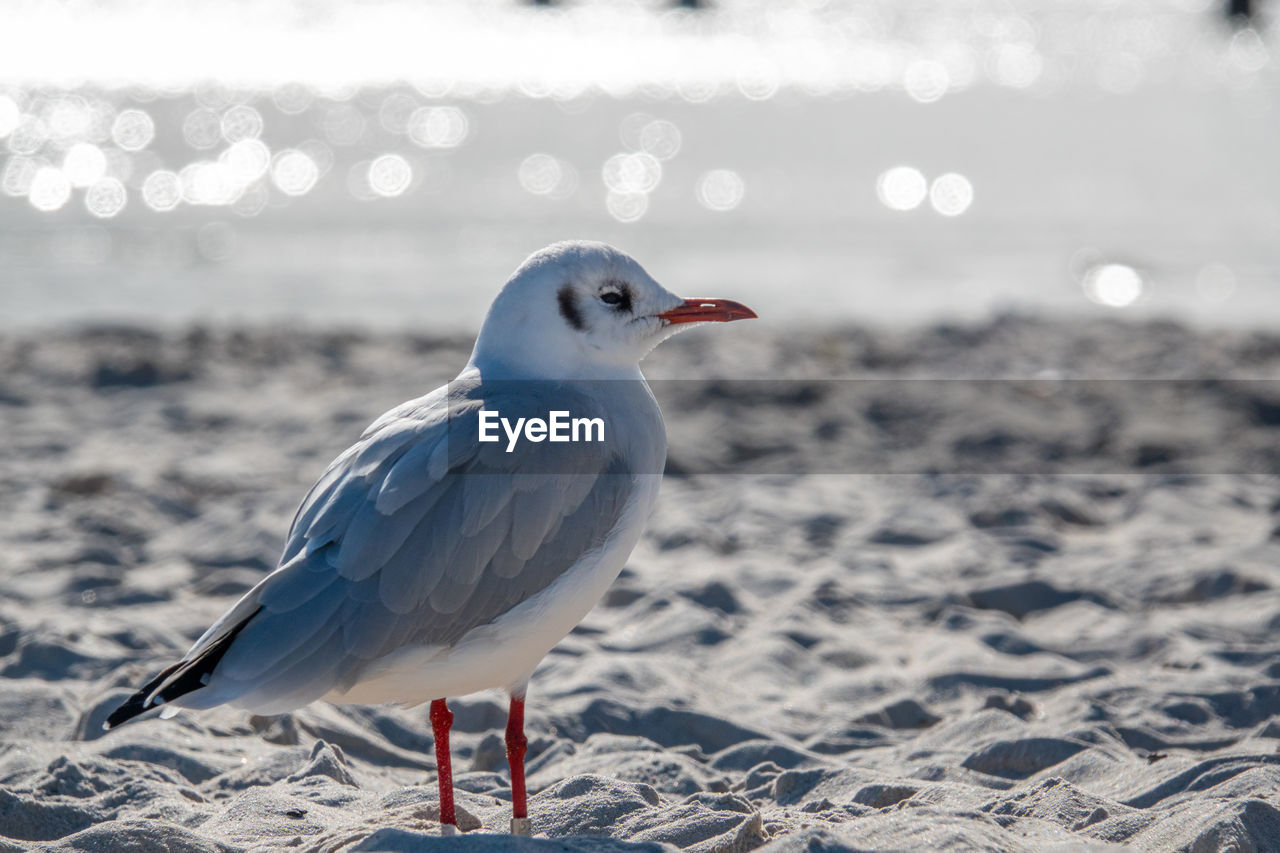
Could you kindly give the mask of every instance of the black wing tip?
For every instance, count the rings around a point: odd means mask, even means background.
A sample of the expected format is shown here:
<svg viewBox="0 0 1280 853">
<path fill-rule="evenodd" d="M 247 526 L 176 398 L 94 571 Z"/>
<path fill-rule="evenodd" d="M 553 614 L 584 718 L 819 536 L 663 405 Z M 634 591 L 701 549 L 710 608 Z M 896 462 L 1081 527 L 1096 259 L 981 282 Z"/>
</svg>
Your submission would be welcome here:
<svg viewBox="0 0 1280 853">
<path fill-rule="evenodd" d="M 109 731 L 149 710 L 145 705 L 146 694 L 140 691 L 132 696 L 124 703 L 115 709 L 107 718 L 102 725 L 103 731 Z"/>
<path fill-rule="evenodd" d="M 103 725 L 104 731 L 108 731 L 162 704 L 164 699 L 157 697 L 148 704 L 147 700 L 157 688 L 181 666 L 181 661 L 165 668 L 145 685 L 139 689 L 109 715 Z"/>
<path fill-rule="evenodd" d="M 167 702 L 206 686 L 208 678 L 239 633 L 262 608 L 259 607 L 193 659 L 179 661 L 165 668 L 149 682 L 139 689 L 109 715 L 103 725 L 104 730 L 110 730 Z"/>
</svg>

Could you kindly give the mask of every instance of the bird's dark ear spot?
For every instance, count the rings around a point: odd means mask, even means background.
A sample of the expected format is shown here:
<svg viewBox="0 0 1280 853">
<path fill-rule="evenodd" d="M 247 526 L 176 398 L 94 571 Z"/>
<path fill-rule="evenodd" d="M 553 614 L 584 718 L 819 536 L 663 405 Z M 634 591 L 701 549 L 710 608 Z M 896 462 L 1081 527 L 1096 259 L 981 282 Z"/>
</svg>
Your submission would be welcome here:
<svg viewBox="0 0 1280 853">
<path fill-rule="evenodd" d="M 578 305 L 575 294 L 570 284 L 565 284 L 558 290 L 557 297 L 560 314 L 570 326 L 576 330 L 582 331 L 587 328 Z"/>
</svg>

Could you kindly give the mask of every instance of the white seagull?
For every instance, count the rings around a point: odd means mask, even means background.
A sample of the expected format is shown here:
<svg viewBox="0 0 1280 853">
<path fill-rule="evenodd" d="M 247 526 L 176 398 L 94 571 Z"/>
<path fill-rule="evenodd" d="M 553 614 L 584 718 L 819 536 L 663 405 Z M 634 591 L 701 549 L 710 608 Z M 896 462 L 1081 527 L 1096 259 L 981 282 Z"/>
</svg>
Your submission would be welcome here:
<svg viewBox="0 0 1280 853">
<path fill-rule="evenodd" d="M 181 660 L 164 669 L 109 716 L 106 729 L 163 705 L 163 714 L 230 704 L 261 714 L 283 713 L 319 699 L 349 703 L 431 703 L 442 832 L 456 832 L 448 736 L 452 717 L 445 698 L 501 687 L 511 696 L 505 742 L 511 773 L 514 834 L 529 834 L 524 773 L 523 701 L 531 674 L 545 654 L 581 620 L 619 574 L 652 510 L 667 452 L 662 416 L 638 364 L 659 343 L 690 324 L 755 318 L 754 311 L 727 299 L 683 299 L 665 290 L 630 256 L 601 242 L 560 242 L 531 255 L 512 275 L 490 307 L 467 365 L 453 382 L 386 412 L 334 461 L 304 499 L 293 521 L 278 568 L 256 585 L 200 637 Z M 564 412 L 559 441 L 546 441 L 554 412 Z"/>
</svg>

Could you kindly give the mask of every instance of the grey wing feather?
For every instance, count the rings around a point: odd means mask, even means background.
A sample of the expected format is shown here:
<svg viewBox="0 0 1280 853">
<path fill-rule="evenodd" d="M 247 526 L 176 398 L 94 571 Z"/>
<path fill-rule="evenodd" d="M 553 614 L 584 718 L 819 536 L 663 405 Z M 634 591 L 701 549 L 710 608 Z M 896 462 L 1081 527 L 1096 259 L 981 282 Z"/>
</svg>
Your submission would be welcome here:
<svg viewBox="0 0 1280 853">
<path fill-rule="evenodd" d="M 545 538 L 552 525 L 562 516 L 561 508 L 554 492 L 552 483 L 549 483 L 541 489 L 516 496 L 510 536 L 510 547 L 515 557 L 522 561 L 528 561 L 534 554 Z"/>
<path fill-rule="evenodd" d="M 409 526 L 412 531 L 401 548 L 376 571 L 379 581 L 379 599 L 392 613 L 408 613 L 417 610 L 420 604 L 444 578 L 444 571 L 430 571 L 424 565 L 426 554 L 447 566 L 458 541 L 456 531 L 461 521 L 462 500 L 459 490 L 453 488 L 434 505 L 432 512 L 421 518 L 395 518 L 392 523 Z"/>
<path fill-rule="evenodd" d="M 360 580 L 374 573 L 403 547 L 415 528 L 409 521 L 426 517 L 448 493 L 448 489 L 437 483 L 393 512 L 385 512 L 378 508 L 376 501 L 368 497 L 352 515 L 350 522 L 342 534 L 340 546 L 335 552 L 332 564 L 343 576 L 353 580 Z"/>
<path fill-rule="evenodd" d="M 316 594 L 309 596 L 304 603 L 274 612 L 266 608 L 250 621 L 223 657 L 215 674 L 236 681 L 251 682 L 295 653 L 315 643 L 314 637 L 328 626 L 346 601 L 345 586 L 338 577 L 317 575 L 317 584 L 324 587 Z M 299 566 L 295 571 L 306 571 Z"/>
<path fill-rule="evenodd" d="M 476 413 L 481 405 L 516 412 L 543 402 L 529 395 L 479 400 L 476 385 L 463 385 L 402 406 L 380 419 L 351 450 L 339 457 L 311 491 L 295 517 L 280 568 L 267 577 L 194 646 L 191 655 L 238 611 L 251 615 L 213 673 L 212 694 L 258 708 L 295 706 L 357 681 L 364 665 L 404 645 L 447 646 L 552 584 L 584 554 L 605 544 L 637 488 L 636 471 L 602 444 L 541 445 L 544 472 L 531 465 L 529 455 L 476 442 Z M 575 411 L 592 412 L 593 400 L 576 400 Z"/>
<path fill-rule="evenodd" d="M 464 537 L 471 537 L 481 530 L 490 526 L 498 515 L 507 507 L 513 496 L 512 476 L 478 476 L 466 477 L 461 486 L 463 493 L 463 524 L 459 531 Z"/>
<path fill-rule="evenodd" d="M 375 505 L 380 514 L 389 515 L 403 508 L 406 504 L 422 495 L 442 479 L 448 468 L 448 447 L 446 442 L 418 440 L 390 469 L 380 485 L 375 500 Z"/>
</svg>

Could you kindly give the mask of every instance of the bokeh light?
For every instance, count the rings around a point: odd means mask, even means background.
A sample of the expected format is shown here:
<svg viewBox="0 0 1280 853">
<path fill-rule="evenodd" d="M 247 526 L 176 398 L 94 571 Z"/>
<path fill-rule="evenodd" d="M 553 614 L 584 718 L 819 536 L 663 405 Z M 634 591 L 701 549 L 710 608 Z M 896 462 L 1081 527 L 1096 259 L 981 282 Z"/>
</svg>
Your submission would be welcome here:
<svg viewBox="0 0 1280 853">
<path fill-rule="evenodd" d="M 223 163 L 214 161 L 198 161 L 184 167 L 179 173 L 183 201 L 193 205 L 218 206 L 230 204 L 237 199 L 243 188 L 230 167 Z"/>
<path fill-rule="evenodd" d="M 187 115 L 183 125 L 183 136 L 189 145 L 200 150 L 211 149 L 221 141 L 221 118 L 215 111 L 207 108 L 198 108 Z"/>
<path fill-rule="evenodd" d="M 1010 88 L 1025 89 L 1036 83 L 1043 71 L 1043 61 L 1035 47 L 1029 43 L 1011 42 L 999 46 L 996 50 L 988 72 L 993 82 Z"/>
<path fill-rule="evenodd" d="M 367 179 L 371 191 L 377 196 L 388 198 L 401 195 L 408 189 L 413 178 L 413 170 L 408 161 L 400 155 L 390 154 L 381 156 L 373 160 L 369 167 Z"/>
<path fill-rule="evenodd" d="M 700 74 L 693 73 L 679 80 L 677 84 L 677 93 L 682 99 L 691 104 L 700 104 L 708 102 L 719 94 L 720 86 L 717 80 L 708 73 L 704 72 Z"/>
<path fill-rule="evenodd" d="M 280 191 L 290 196 L 301 196 L 309 192 L 315 185 L 319 177 L 319 170 L 315 161 L 307 154 L 299 150 L 286 150 L 277 155 L 271 169 L 272 181 Z"/>
<path fill-rule="evenodd" d="M 265 175 L 270 165 L 271 154 L 269 148 L 257 138 L 245 138 L 233 144 L 219 155 L 219 162 L 228 168 L 236 182 L 245 185 Z"/>
<path fill-rule="evenodd" d="M 310 89 L 302 84 L 290 82 L 276 87 L 272 93 L 272 100 L 277 109 L 286 115 L 298 115 L 303 113 L 312 105 L 314 98 Z"/>
<path fill-rule="evenodd" d="M 116 145 L 126 151 L 139 151 L 150 145 L 155 135 L 155 123 L 149 114 L 139 109 L 127 109 L 117 115 L 112 127 L 111 136 Z"/>
<path fill-rule="evenodd" d="M 1118 263 L 1109 263 L 1093 267 L 1086 272 L 1083 281 L 1084 293 L 1089 300 L 1097 304 L 1110 307 L 1121 308 L 1131 305 L 1142 296 L 1144 288 L 1143 279 L 1136 269 L 1127 265 Z"/>
<path fill-rule="evenodd" d="M 696 189 L 696 195 L 700 204 L 709 210 L 720 212 L 726 212 L 734 209 L 740 205 L 745 195 L 745 182 L 737 172 L 726 169 L 716 169 L 706 173 L 699 179 Z"/>
<path fill-rule="evenodd" d="M 453 148 L 462 144 L 466 139 L 470 131 L 470 123 L 466 114 L 460 108 L 449 106 L 419 108 L 410 116 L 408 124 L 408 135 L 413 142 L 425 148 Z"/>
<path fill-rule="evenodd" d="M 743 96 L 751 100 L 767 100 L 777 93 L 781 85 L 780 74 L 776 64 L 767 58 L 757 57 L 739 67 L 736 76 L 737 88 Z"/>
<path fill-rule="evenodd" d="M 882 204 L 892 210 L 899 211 L 908 211 L 917 208 L 925 199 L 929 192 L 929 186 L 923 174 L 912 166 L 899 166 L 888 169 L 877 178 L 876 189 L 878 197 Z"/>
<path fill-rule="evenodd" d="M 1250 27 L 1239 30 L 1232 38 L 1228 52 L 1228 59 L 1238 70 L 1247 74 L 1256 74 L 1268 66 L 1271 61 L 1270 51 L 1266 43 L 1256 29 Z"/>
<path fill-rule="evenodd" d="M 45 161 L 21 155 L 10 156 L 0 179 L 0 187 L 6 195 L 17 197 L 25 197 L 28 193 L 36 173 L 43 165 L 49 165 Z"/>
<path fill-rule="evenodd" d="M 84 201 L 86 209 L 93 215 L 100 218 L 107 218 L 114 217 L 123 210 L 127 202 L 127 190 L 121 181 L 111 177 L 106 177 L 96 182 L 87 189 Z"/>
<path fill-rule="evenodd" d="M 143 183 L 142 189 L 143 201 L 151 209 L 158 212 L 167 212 L 177 207 L 183 198 L 182 182 L 178 174 L 167 170 L 158 170 L 149 174 Z"/>
<path fill-rule="evenodd" d="M 907 67 L 903 80 L 904 87 L 908 95 L 914 100 L 921 103 L 930 103 L 939 99 L 947 93 L 950 83 L 950 76 L 946 66 L 934 60 L 921 59 L 913 62 Z"/>
<path fill-rule="evenodd" d="M 29 202 L 34 208 L 42 212 L 53 212 L 64 206 L 71 197 L 72 189 L 71 182 L 62 170 L 49 166 L 43 166 L 36 170 L 26 194 Z"/>
<path fill-rule="evenodd" d="M 263 117 L 256 109 L 248 105 L 238 105 L 226 111 L 222 116 L 220 121 L 221 137 L 229 143 L 236 143 L 244 140 L 255 139 L 261 135 L 264 125 Z"/>
<path fill-rule="evenodd" d="M 662 166 L 656 157 L 645 152 L 626 153 L 622 152 L 610 156 L 602 168 L 602 178 L 606 187 L 611 191 L 622 194 L 644 194 L 655 190 L 662 177 Z"/>
<path fill-rule="evenodd" d="M 972 184 L 965 176 L 955 173 L 947 173 L 936 178 L 930 187 L 929 196 L 930 202 L 934 210 L 943 216 L 952 217 L 962 215 L 970 208 L 974 197 Z"/>
<path fill-rule="evenodd" d="M 400 92 L 390 94 L 384 99 L 379 107 L 378 114 L 380 124 L 383 129 L 394 134 L 404 134 L 409 131 L 411 118 L 419 107 L 418 101 L 407 94 Z"/>
<path fill-rule="evenodd" d="M 517 177 L 523 189 L 532 194 L 558 199 L 567 198 L 576 189 L 578 181 L 577 173 L 571 164 L 546 154 L 537 153 L 528 156 L 521 163 L 517 171 Z"/>
<path fill-rule="evenodd" d="M 49 132 L 47 126 L 43 120 L 36 116 L 26 114 L 21 117 L 17 125 L 9 134 L 7 144 L 8 149 L 15 154 L 26 155 L 32 155 L 39 152 L 49 138 Z"/>
<path fill-rule="evenodd" d="M 653 120 L 646 123 L 640 130 L 638 143 L 640 149 L 659 160 L 667 160 L 676 156 L 680 150 L 682 143 L 682 135 L 678 127 L 672 122 L 665 120 Z"/>
<path fill-rule="evenodd" d="M 74 95 L 57 98 L 45 111 L 44 118 L 50 139 L 56 143 L 64 145 L 90 136 L 94 115 L 85 99 Z"/>
<path fill-rule="evenodd" d="M 105 155 L 99 147 L 90 143 L 76 143 L 69 148 L 63 158 L 62 169 L 74 188 L 85 188 L 102 178 L 106 172 L 107 162 Z"/>
<path fill-rule="evenodd" d="M 619 192 L 611 189 L 606 196 L 606 209 L 613 218 L 624 223 L 636 222 L 644 216 L 648 210 L 649 203 L 647 194 L 638 192 Z"/>
<path fill-rule="evenodd" d="M 525 158 L 521 163 L 517 171 L 518 179 L 521 185 L 527 192 L 537 195 L 547 195 L 551 193 L 561 180 L 561 166 L 556 158 L 543 154 L 534 154 Z"/>
</svg>

